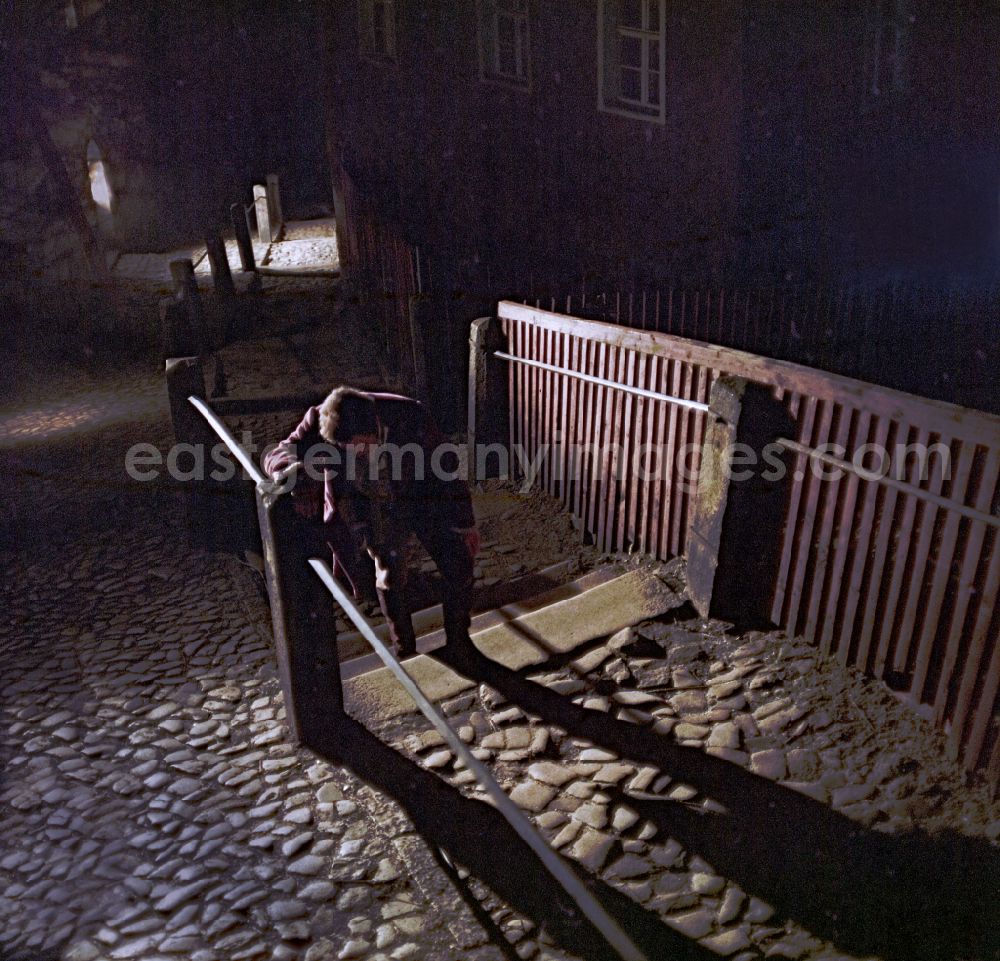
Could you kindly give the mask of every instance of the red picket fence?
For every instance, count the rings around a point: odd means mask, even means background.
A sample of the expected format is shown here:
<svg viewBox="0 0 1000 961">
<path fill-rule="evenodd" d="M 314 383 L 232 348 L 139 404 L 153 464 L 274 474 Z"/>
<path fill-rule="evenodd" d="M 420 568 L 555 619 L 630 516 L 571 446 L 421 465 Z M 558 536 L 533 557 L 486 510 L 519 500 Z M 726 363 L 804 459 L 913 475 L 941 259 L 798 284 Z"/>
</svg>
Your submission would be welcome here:
<svg viewBox="0 0 1000 961">
<path fill-rule="evenodd" d="M 718 375 L 731 374 L 771 386 L 797 424 L 791 441 L 811 450 L 832 442 L 841 445 L 849 462 L 865 444 L 875 444 L 890 452 L 884 468 L 903 485 L 892 486 L 848 472 L 827 480 L 817 476 L 800 454 L 793 477 L 785 527 L 774 535 L 781 539 L 781 563 L 771 611 L 775 624 L 818 645 L 824 653 L 888 681 L 919 710 L 947 728 L 949 752 L 969 768 L 988 767 L 994 782 L 1000 775 L 1000 739 L 997 728 L 1000 684 L 1000 614 L 996 600 L 1000 581 L 1000 417 L 915 396 L 787 362 L 651 330 L 586 320 L 503 302 L 498 313 L 508 342 L 511 446 L 520 444 L 531 462 L 549 445 L 537 481 L 572 510 L 602 549 L 632 549 L 663 559 L 684 553 L 695 492 L 710 389 Z M 641 446 L 657 445 L 667 468 L 657 476 L 632 469 Z M 943 444 L 952 468 L 946 473 L 942 456 L 932 456 L 924 471 L 905 446 Z M 573 471 L 573 448 L 596 446 L 597 456 L 577 458 L 581 469 Z M 695 403 L 685 407 L 662 396 Z"/>
</svg>

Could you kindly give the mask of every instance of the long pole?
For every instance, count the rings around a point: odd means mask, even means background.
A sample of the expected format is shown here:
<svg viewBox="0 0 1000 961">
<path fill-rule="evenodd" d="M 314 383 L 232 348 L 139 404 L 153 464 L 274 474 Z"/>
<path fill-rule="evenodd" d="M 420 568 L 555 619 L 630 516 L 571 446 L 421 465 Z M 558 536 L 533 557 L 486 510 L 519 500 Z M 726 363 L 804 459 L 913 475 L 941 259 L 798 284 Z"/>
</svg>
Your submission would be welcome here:
<svg viewBox="0 0 1000 961">
<path fill-rule="evenodd" d="M 354 624 L 451 749 L 476 778 L 492 799 L 496 807 L 519 836 L 533 851 L 552 876 L 575 902 L 588 919 L 624 961 L 646 961 L 645 956 L 623 931 L 575 874 L 544 840 L 521 810 L 504 792 L 489 770 L 469 750 L 439 711 L 374 631 L 340 585 L 336 582 L 328 565 L 318 559 L 311 559 L 309 563 Z"/>
<path fill-rule="evenodd" d="M 262 483 L 266 478 L 247 453 L 231 433 L 224 423 L 202 399 L 191 395 L 188 400 L 205 418 L 213 430 L 227 446 L 256 484 Z"/>
</svg>

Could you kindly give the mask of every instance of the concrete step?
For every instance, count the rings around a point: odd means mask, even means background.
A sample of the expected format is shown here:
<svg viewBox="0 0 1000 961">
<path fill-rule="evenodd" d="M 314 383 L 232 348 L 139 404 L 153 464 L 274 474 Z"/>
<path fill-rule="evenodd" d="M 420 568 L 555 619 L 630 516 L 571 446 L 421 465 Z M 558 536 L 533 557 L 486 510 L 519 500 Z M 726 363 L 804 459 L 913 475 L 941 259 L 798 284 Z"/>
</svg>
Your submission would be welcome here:
<svg viewBox="0 0 1000 961">
<path fill-rule="evenodd" d="M 568 653 L 589 642 L 612 634 L 623 628 L 663 613 L 676 603 L 676 596 L 654 573 L 644 570 L 633 570 L 578 591 L 533 610 L 509 616 L 498 610 L 473 636 L 473 642 L 482 654 L 514 670 L 541 663 L 556 655 Z M 361 721 L 382 721 L 414 712 L 416 707 L 386 667 L 381 667 L 352 677 L 344 682 L 345 700 L 350 713 Z M 406 668 L 432 701 L 446 699 L 474 686 L 475 682 L 457 674 L 435 659 L 421 653 L 406 661 Z"/>
<path fill-rule="evenodd" d="M 472 610 L 480 612 L 473 615 L 470 633 L 474 635 L 487 628 L 579 593 L 622 574 L 621 570 L 611 565 L 605 565 L 568 583 L 552 585 L 571 568 L 572 561 L 564 561 L 540 571 L 478 593 Z M 417 653 L 427 654 L 445 644 L 442 606 L 438 604 L 412 614 L 412 619 L 417 638 Z M 382 661 L 375 652 L 345 661 L 341 667 L 341 676 L 345 681 L 382 666 Z M 354 631 L 339 636 L 338 643 L 356 645 L 364 642 L 360 632 Z M 372 629 L 382 641 L 388 641 L 388 625 L 383 622 Z"/>
</svg>

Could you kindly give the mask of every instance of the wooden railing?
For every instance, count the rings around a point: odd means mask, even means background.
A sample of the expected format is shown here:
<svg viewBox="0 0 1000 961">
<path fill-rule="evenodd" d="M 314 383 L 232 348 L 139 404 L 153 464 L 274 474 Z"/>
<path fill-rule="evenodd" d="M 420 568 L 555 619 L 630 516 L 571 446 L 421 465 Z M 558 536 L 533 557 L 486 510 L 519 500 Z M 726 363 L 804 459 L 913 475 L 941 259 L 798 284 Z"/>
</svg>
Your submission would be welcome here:
<svg viewBox="0 0 1000 961">
<path fill-rule="evenodd" d="M 971 768 L 987 766 L 994 780 L 1000 773 L 1000 741 L 996 724 L 1000 678 L 1000 618 L 997 601 L 1000 567 L 997 515 L 1000 510 L 1000 418 L 789 363 L 657 332 L 585 320 L 504 302 L 498 307 L 509 363 L 510 442 L 532 463 L 550 445 L 536 481 L 566 504 L 602 550 L 635 550 L 663 559 L 684 553 L 696 489 L 711 385 L 723 373 L 768 385 L 795 421 L 790 443 L 808 451 L 838 443 L 850 463 L 865 444 L 887 450 L 883 470 L 902 483 L 891 485 L 845 470 L 823 478 L 808 467 L 815 458 L 796 452 L 784 528 L 773 533 L 780 541 L 780 563 L 770 611 L 773 623 L 818 645 L 823 652 L 883 679 L 947 731 L 949 753 Z M 658 447 L 664 463 L 659 475 L 633 469 L 640 445 Z M 907 445 L 940 446 L 922 466 Z M 573 446 L 597 449 L 594 457 L 580 457 L 573 473 Z"/>
</svg>

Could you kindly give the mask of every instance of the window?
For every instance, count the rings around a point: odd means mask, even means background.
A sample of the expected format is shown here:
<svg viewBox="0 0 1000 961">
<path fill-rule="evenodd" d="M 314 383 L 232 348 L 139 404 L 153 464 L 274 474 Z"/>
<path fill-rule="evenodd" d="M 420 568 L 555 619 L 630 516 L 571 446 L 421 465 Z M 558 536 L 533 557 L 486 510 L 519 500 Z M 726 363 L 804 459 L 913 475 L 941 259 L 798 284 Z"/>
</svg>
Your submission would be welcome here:
<svg viewBox="0 0 1000 961">
<path fill-rule="evenodd" d="M 360 52 L 365 58 L 379 62 L 393 62 L 396 58 L 396 0 L 359 0 L 359 20 Z"/>
<path fill-rule="evenodd" d="M 871 107 L 894 94 L 903 92 L 906 85 L 906 57 L 909 35 L 909 28 L 913 18 L 908 15 L 906 0 L 871 0 L 866 10 L 863 101 L 865 106 Z"/>
<path fill-rule="evenodd" d="M 94 203 L 104 215 L 110 214 L 112 209 L 112 194 L 103 157 L 97 145 L 92 140 L 88 143 L 87 152 L 87 163 L 90 194 Z"/>
<path fill-rule="evenodd" d="M 494 81 L 524 89 L 530 88 L 530 49 L 528 0 L 479 0 L 478 6 L 479 24 L 479 45 L 481 78 L 485 81 Z"/>
<path fill-rule="evenodd" d="M 665 0 L 601 0 L 598 25 L 599 109 L 610 112 L 652 120 L 661 123 L 665 122 Z"/>
</svg>

